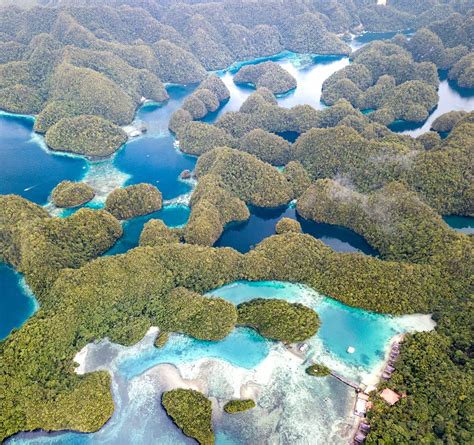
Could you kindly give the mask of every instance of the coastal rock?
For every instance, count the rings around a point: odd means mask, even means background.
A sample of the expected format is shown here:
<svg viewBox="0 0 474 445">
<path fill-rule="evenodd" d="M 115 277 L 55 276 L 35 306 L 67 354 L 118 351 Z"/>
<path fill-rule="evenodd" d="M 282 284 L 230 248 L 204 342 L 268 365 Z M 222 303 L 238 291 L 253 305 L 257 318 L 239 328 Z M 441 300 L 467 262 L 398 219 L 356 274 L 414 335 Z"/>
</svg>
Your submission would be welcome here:
<svg viewBox="0 0 474 445">
<path fill-rule="evenodd" d="M 180 178 L 184 180 L 191 179 L 192 177 L 192 172 L 190 170 L 186 169 L 187 170 L 183 170 L 180 174 Z"/>
</svg>

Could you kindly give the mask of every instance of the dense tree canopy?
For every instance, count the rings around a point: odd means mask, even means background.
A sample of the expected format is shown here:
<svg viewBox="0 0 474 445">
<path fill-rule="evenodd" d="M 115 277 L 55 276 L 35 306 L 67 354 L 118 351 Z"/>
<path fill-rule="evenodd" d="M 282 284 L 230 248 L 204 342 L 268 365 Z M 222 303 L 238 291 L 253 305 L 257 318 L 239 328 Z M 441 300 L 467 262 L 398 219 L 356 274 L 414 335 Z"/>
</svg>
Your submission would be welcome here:
<svg viewBox="0 0 474 445">
<path fill-rule="evenodd" d="M 148 214 L 160 210 L 163 202 L 161 192 L 154 185 L 142 183 L 133 185 L 123 188 L 119 188 L 112 191 L 107 197 L 104 208 L 117 218 L 121 220 Z"/>
<path fill-rule="evenodd" d="M 76 207 L 86 203 L 95 197 L 95 193 L 92 187 L 85 183 L 81 182 L 62 181 L 53 189 L 51 197 L 52 201 L 57 207 L 64 208 Z"/>
<path fill-rule="evenodd" d="M 206 398 L 203 394 L 197 391 L 189 389 L 177 389 L 164 392 L 162 396 L 162 403 L 167 413 L 181 430 L 188 436 L 196 439 L 199 444 L 204 445 L 210 445 L 214 444 L 214 434 L 212 426 L 212 408 L 211 401 Z"/>
<path fill-rule="evenodd" d="M 127 346 L 140 340 L 151 325 L 211 341 L 225 337 L 237 323 L 254 326 L 271 337 L 294 342 L 314 331 L 314 312 L 279 301 L 249 302 L 237 309 L 223 299 L 202 297 L 201 293 L 236 280 L 283 280 L 304 283 L 348 305 L 391 314 L 434 313 L 437 331 L 406 336 L 392 379 L 386 385 L 407 396 L 390 408 L 375 396 L 368 443 L 472 443 L 472 304 L 469 299 L 472 286 L 472 237 L 456 233 L 444 223 L 438 214 L 473 215 L 472 145 L 474 126 L 472 114 L 450 113 L 435 120 L 433 130 L 450 135 L 443 140 L 432 131 L 414 139 L 390 132 L 385 126 L 397 119 L 422 122 L 437 104 L 438 70 L 449 70 L 449 79 L 466 88 L 473 87 L 472 5 L 466 1 L 421 0 L 390 0 L 386 6 L 367 0 L 296 2 L 289 0 L 239 3 L 231 0 L 170 2 L 113 0 L 41 1 L 46 7 L 32 7 L 37 1 L 20 0 L 0 10 L 0 108 L 15 113 L 37 114 L 34 130 L 45 134 L 49 147 L 94 157 L 112 154 L 127 138 L 118 125 L 130 124 L 142 98 L 160 102 L 169 99 L 164 83 L 199 84 L 196 90 L 173 116 L 169 124 L 185 152 L 202 156 L 196 169 L 199 182 L 191 200 L 192 213 L 186 229 L 172 230 L 156 219 L 146 224 L 140 239 L 141 246 L 124 254 L 96 259 L 122 235 L 121 223 L 106 210 L 82 209 L 66 219 L 51 218 L 44 209 L 18 196 L 0 196 L 0 258 L 22 272 L 41 304 L 38 312 L 0 343 L 0 440 L 25 429 L 97 431 L 114 412 L 109 375 L 102 371 L 79 376 L 73 372 L 73 356 L 88 343 L 105 337 Z M 323 100 L 332 106 L 318 111 L 305 104 L 290 109 L 280 108 L 270 90 L 261 87 L 243 103 L 240 111 L 222 114 L 214 126 L 195 121 L 218 109 L 230 96 L 222 80 L 206 71 L 224 68 L 236 61 L 277 54 L 285 49 L 302 53 L 349 54 L 350 48 L 336 36 L 345 32 L 418 30 L 409 40 L 400 34 L 388 42 L 373 42 L 352 55 L 353 63 L 329 78 L 323 87 Z M 296 221 L 281 219 L 276 233 L 244 256 L 231 249 L 211 247 L 229 222 L 248 219 L 247 203 L 271 207 L 296 199 L 298 213 L 314 220 L 349 226 L 380 251 L 381 258 L 335 252 L 313 237 L 299 232 Z M 177 389 L 162 396 L 168 412 L 185 433 L 204 443 L 213 443 L 210 401 L 201 395 Z M 105 207 L 120 219 L 161 209 L 161 193 L 140 187 L 112 192 Z M 287 132 L 301 135 L 292 146 L 274 134 Z M 233 411 L 252 401 L 230 401 Z M 274 86 L 273 73 L 261 85 Z M 328 372 L 319 365 L 308 373 Z M 52 195 L 64 195 L 64 183 Z M 281 172 L 268 164 L 286 165 Z M 376 110 L 364 116 L 359 110 Z"/>
<path fill-rule="evenodd" d="M 246 411 L 255 407 L 256 405 L 254 401 L 250 399 L 246 399 L 248 400 L 232 400 L 228 402 L 224 405 L 224 411 L 229 414 L 233 414 L 241 412 Z"/>
<path fill-rule="evenodd" d="M 265 88 L 276 94 L 281 94 L 286 93 L 296 88 L 297 84 L 293 76 L 276 63 L 271 61 L 253 65 L 247 65 L 241 68 L 234 77 L 234 82 L 237 84 L 249 84 L 257 88 Z"/>
<path fill-rule="evenodd" d="M 311 309 L 299 303 L 290 303 L 283 300 L 269 299 L 254 299 L 237 306 L 238 315 L 237 324 L 251 327 L 257 330 L 261 335 L 271 339 L 291 343 L 303 341 L 315 335 L 319 327 L 319 319 L 317 314 Z"/>
<path fill-rule="evenodd" d="M 52 150 L 68 152 L 84 155 L 90 157 L 105 157 L 114 153 L 127 139 L 126 133 L 119 127 L 111 122 L 96 116 L 89 116 L 84 115 L 80 116 L 68 118 L 62 118 L 47 131 L 45 140 L 47 144 Z"/>
</svg>

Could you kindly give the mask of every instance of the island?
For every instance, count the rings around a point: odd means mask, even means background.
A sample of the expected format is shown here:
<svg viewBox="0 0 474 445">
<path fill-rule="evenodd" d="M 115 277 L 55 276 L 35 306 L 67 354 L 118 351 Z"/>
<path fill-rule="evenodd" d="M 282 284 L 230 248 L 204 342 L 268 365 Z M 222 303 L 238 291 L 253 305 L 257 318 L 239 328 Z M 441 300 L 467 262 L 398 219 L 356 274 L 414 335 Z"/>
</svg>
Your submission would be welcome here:
<svg viewBox="0 0 474 445">
<path fill-rule="evenodd" d="M 297 83 L 293 76 L 276 63 L 270 61 L 255 65 L 247 65 L 241 68 L 234 77 L 234 81 L 237 85 L 248 84 L 253 86 L 256 88 L 266 88 L 274 94 L 282 94 L 287 93 L 297 87 Z"/>
<path fill-rule="evenodd" d="M 51 197 L 54 204 L 60 208 L 71 208 L 80 206 L 92 200 L 95 195 L 94 189 L 89 185 L 82 182 L 62 181 L 53 189 Z"/>
</svg>

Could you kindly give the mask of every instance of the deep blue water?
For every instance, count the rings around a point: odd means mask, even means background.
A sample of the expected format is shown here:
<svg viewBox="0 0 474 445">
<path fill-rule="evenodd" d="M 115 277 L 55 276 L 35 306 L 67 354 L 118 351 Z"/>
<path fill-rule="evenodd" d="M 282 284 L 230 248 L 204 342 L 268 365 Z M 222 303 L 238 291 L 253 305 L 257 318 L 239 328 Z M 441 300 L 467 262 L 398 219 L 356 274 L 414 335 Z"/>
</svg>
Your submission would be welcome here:
<svg viewBox="0 0 474 445">
<path fill-rule="evenodd" d="M 290 206 L 270 209 L 254 207 L 249 207 L 250 213 L 250 217 L 246 222 L 232 223 L 228 224 L 223 233 L 215 245 L 218 247 L 232 247 L 240 252 L 245 253 L 253 248 L 264 239 L 275 234 L 275 228 L 276 224 L 281 218 L 285 217 L 297 220 L 301 225 L 303 233 L 309 234 L 319 239 L 337 252 L 358 252 L 373 256 L 377 256 L 378 252 L 369 245 L 364 238 L 347 228 L 339 226 L 320 223 L 305 219 L 298 215 L 295 208 Z"/>
<path fill-rule="evenodd" d="M 115 166 L 122 171 L 130 175 L 132 177 L 127 181 L 127 185 L 140 183 L 144 182 L 152 184 L 159 188 L 165 200 L 173 199 L 180 195 L 190 192 L 191 186 L 187 183 L 180 180 L 179 176 L 182 171 L 186 169 L 193 170 L 196 162 L 196 158 L 186 155 L 173 147 L 174 139 L 171 135 L 161 137 L 145 137 L 130 141 L 118 152 L 114 160 Z"/>
<path fill-rule="evenodd" d="M 0 194 L 17 194 L 39 204 L 45 204 L 52 189 L 63 179 L 75 180 L 81 179 L 87 170 L 87 162 L 83 159 L 47 152 L 41 145 L 41 137 L 33 133 L 34 118 L 26 116 L 17 116 L 0 113 L 0 164 L 1 168 L 0 183 Z"/>
<path fill-rule="evenodd" d="M 168 129 L 168 123 L 173 112 L 179 109 L 183 101 L 188 95 L 194 91 L 195 86 L 168 85 L 166 88 L 169 96 L 169 100 L 162 103 L 147 103 L 139 109 L 136 116 L 136 120 L 141 121 L 147 126 L 147 134 L 157 137 L 162 136 L 168 136 L 170 133 Z"/>
<path fill-rule="evenodd" d="M 456 230 L 466 234 L 474 234 L 474 217 L 462 216 L 451 215 L 443 217 L 444 221 L 451 227 Z"/>
<path fill-rule="evenodd" d="M 139 243 L 139 238 L 145 224 L 152 219 L 160 219 L 169 227 L 179 227 L 185 225 L 189 217 L 190 211 L 189 207 L 180 205 L 165 206 L 160 211 L 147 215 L 128 220 L 123 223 L 124 234 L 106 254 L 107 255 L 112 255 L 124 253 L 133 248 L 137 247 Z"/>
<path fill-rule="evenodd" d="M 22 283 L 20 275 L 7 265 L 0 263 L 0 340 L 6 337 L 14 328 L 18 328 L 36 311 L 37 305 L 36 301 L 33 296 L 28 293 Z"/>
</svg>

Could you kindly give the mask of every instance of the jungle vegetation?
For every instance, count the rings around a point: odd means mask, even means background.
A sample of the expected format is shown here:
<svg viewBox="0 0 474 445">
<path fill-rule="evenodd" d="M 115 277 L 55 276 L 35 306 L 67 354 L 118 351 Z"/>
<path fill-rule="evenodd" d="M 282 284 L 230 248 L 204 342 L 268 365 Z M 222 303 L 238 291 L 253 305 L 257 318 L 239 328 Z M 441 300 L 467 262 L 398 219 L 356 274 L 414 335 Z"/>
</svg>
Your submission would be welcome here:
<svg viewBox="0 0 474 445">
<path fill-rule="evenodd" d="M 142 183 L 128 186 L 123 188 L 119 188 L 114 190 L 107 196 L 104 208 L 118 219 L 122 220 L 144 215 L 155 212 L 161 209 L 163 202 L 161 192 L 154 185 Z"/>
<path fill-rule="evenodd" d="M 91 158 L 104 157 L 108 156 L 116 151 L 127 139 L 125 132 L 118 126 L 100 117 L 82 115 L 76 117 L 66 118 L 62 118 L 47 131 L 45 140 L 49 148 L 55 151 L 61 151 L 84 155 Z"/>
<path fill-rule="evenodd" d="M 297 84 L 296 79 L 279 65 L 273 61 L 269 61 L 254 65 L 247 65 L 241 68 L 236 74 L 233 79 L 236 84 L 246 84 L 254 86 L 256 88 L 266 88 L 274 94 L 284 94 L 296 88 Z"/>
<path fill-rule="evenodd" d="M 245 399 L 247 400 L 231 400 L 224 405 L 224 411 L 229 414 L 233 414 L 246 411 L 255 407 L 256 406 L 255 401 L 250 399 Z"/>
<path fill-rule="evenodd" d="M 196 84 L 201 86 L 169 123 L 184 151 L 201 156 L 197 168 L 199 182 L 192 199 L 192 215 L 185 230 L 170 230 L 158 221 L 148 223 L 142 233 L 141 246 L 122 255 L 99 258 L 123 234 L 119 221 L 106 210 L 82 209 L 66 219 L 51 218 L 44 209 L 18 196 L 0 196 L 0 258 L 22 272 L 41 305 L 37 313 L 0 343 L 0 441 L 17 432 L 35 429 L 97 431 L 114 413 L 109 374 L 100 371 L 81 376 L 73 372 L 73 356 L 88 343 L 105 337 L 128 346 L 140 340 L 151 325 L 203 339 L 220 339 L 229 334 L 241 316 L 234 306 L 218 298 L 203 298 L 202 293 L 238 279 L 302 282 L 348 305 L 383 313 L 433 313 L 437 331 L 407 336 L 389 386 L 408 395 L 391 408 L 376 398 L 367 443 L 471 443 L 472 432 L 472 238 L 452 231 L 441 219 L 439 214 L 473 215 L 472 156 L 474 133 L 472 114 L 441 117 L 432 128 L 450 135 L 442 140 L 432 132 L 415 139 L 392 133 L 385 125 L 396 119 L 421 121 L 435 105 L 440 70 L 461 87 L 472 87 L 472 7 L 467 1 L 391 0 L 386 7 L 367 0 L 296 2 L 290 0 L 249 2 L 223 0 L 212 3 L 188 1 L 177 3 L 149 0 L 132 9 L 126 0 L 45 0 L 37 7 L 34 0 L 0 1 L 0 15 L 0 108 L 16 113 L 36 114 L 35 130 L 45 134 L 50 148 L 103 157 L 115 151 L 126 139 L 118 126 L 130 123 L 143 97 L 160 102 L 169 99 L 164 83 Z M 221 83 L 206 71 L 225 68 L 235 61 L 276 54 L 286 49 L 302 53 L 349 54 L 350 49 L 335 33 L 396 30 L 417 29 L 411 40 L 399 34 L 388 42 L 371 44 L 351 55 L 354 63 L 327 81 L 323 96 L 332 106 L 320 111 L 306 105 L 282 109 L 269 89 L 258 88 L 237 111 L 223 114 L 214 125 L 194 122 L 229 98 Z M 346 225 L 361 234 L 381 252 L 381 257 L 336 253 L 314 237 L 298 233 L 295 224 L 282 220 L 278 232 L 244 256 L 231 249 L 211 247 L 228 222 L 248 219 L 248 204 L 269 206 L 285 204 L 296 197 L 298 212 L 312 219 Z M 209 403 L 188 393 L 177 398 L 175 418 L 196 437 L 213 442 Z M 109 209 L 120 219 L 162 206 L 155 191 L 151 199 L 120 194 L 110 197 Z M 244 315 L 274 336 L 293 338 L 294 330 L 276 331 L 267 313 L 248 306 Z M 288 131 L 301 135 L 291 146 L 272 136 Z M 295 308 L 279 313 L 291 328 Z M 196 426 L 195 398 L 204 412 Z M 368 108 L 377 110 L 364 116 L 359 110 Z M 286 165 L 282 173 L 269 164 Z"/>
<path fill-rule="evenodd" d="M 305 372 L 309 375 L 315 377 L 322 377 L 330 375 L 331 372 L 329 368 L 324 365 L 320 364 L 314 364 L 306 368 Z"/>
<path fill-rule="evenodd" d="M 94 198 L 95 193 L 92 187 L 85 183 L 81 182 L 74 182 L 65 180 L 58 184 L 53 190 L 51 196 L 52 201 L 58 208 L 69 208 L 81 206 Z"/>
<path fill-rule="evenodd" d="M 204 445 L 214 445 L 214 434 L 212 426 L 212 406 L 210 401 L 201 393 L 195 390 L 189 389 L 175 389 L 163 393 L 162 398 L 162 404 L 168 414 L 182 431 L 188 436 L 196 439 L 199 444 Z"/>
<path fill-rule="evenodd" d="M 237 306 L 238 317 L 237 322 L 240 325 L 251 327 L 255 329 L 262 335 L 268 338 L 288 343 L 293 343 L 306 340 L 316 334 L 320 324 L 318 316 L 315 311 L 299 303 L 290 303 L 284 300 L 268 299 L 254 299 Z"/>
</svg>

